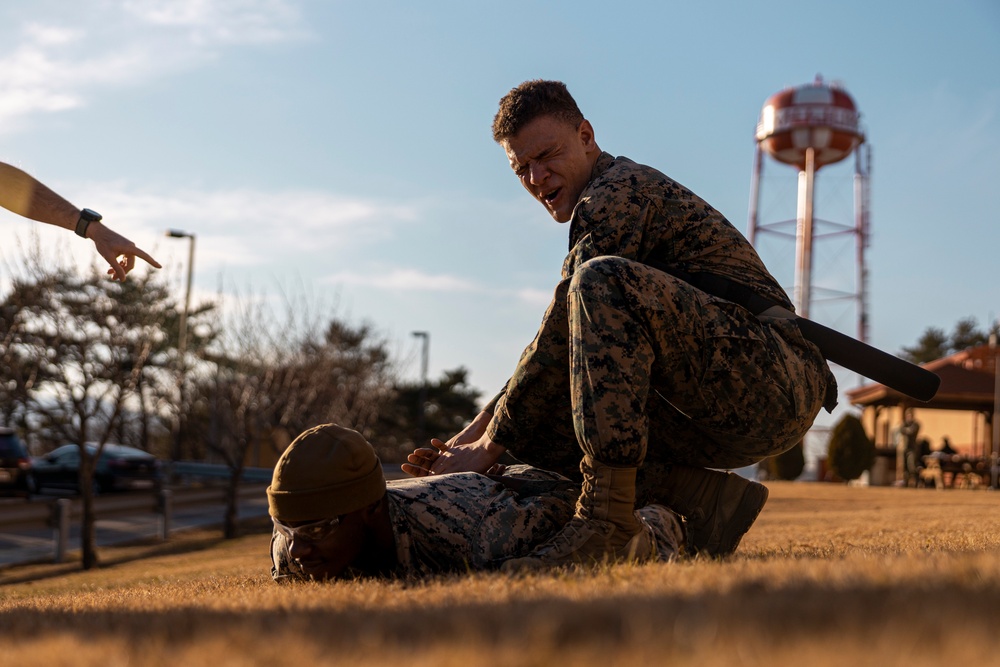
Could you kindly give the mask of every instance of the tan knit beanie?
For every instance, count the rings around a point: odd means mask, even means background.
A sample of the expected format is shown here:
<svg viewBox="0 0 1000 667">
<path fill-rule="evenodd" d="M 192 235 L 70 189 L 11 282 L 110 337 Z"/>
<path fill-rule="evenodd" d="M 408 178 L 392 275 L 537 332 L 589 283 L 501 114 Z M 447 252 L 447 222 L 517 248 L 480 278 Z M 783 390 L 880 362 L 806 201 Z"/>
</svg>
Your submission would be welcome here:
<svg viewBox="0 0 1000 667">
<path fill-rule="evenodd" d="M 292 442 L 279 459 L 275 467 L 271 484 L 267 490 L 270 516 L 283 521 L 302 521 L 317 520 L 347 514 L 363 508 L 380 499 L 385 492 L 386 486 L 381 464 L 374 450 L 360 433 L 334 424 L 327 424 L 312 428 L 302 433 Z"/>
</svg>

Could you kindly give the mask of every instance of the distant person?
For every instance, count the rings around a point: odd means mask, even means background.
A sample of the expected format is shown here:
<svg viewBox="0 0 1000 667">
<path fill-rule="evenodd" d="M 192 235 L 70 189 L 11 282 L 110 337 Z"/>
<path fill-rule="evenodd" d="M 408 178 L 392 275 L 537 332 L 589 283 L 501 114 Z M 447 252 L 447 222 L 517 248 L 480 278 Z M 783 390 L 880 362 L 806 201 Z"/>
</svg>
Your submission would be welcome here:
<svg viewBox="0 0 1000 667">
<path fill-rule="evenodd" d="M 904 408 L 903 419 L 898 431 L 898 437 L 897 448 L 902 451 L 903 459 L 903 480 L 904 486 L 917 485 L 918 468 L 920 464 L 920 446 L 918 437 L 921 426 L 914 416 L 913 408 Z"/>
<path fill-rule="evenodd" d="M 93 241 L 99 254 L 109 263 L 108 274 L 115 280 L 124 281 L 128 272 L 134 267 L 137 256 L 156 268 L 161 268 L 160 264 L 147 253 L 139 248 L 131 241 L 103 224 L 101 215 L 89 209 L 78 209 L 72 204 L 25 172 L 11 165 L 0 162 L 0 206 L 18 215 L 73 231 L 78 235 Z"/>
<path fill-rule="evenodd" d="M 948 436 L 944 436 L 942 439 L 942 446 L 939 451 L 944 455 L 949 457 L 953 456 L 957 454 L 957 452 L 952 445 Z"/>
<path fill-rule="evenodd" d="M 653 502 L 664 505 L 687 518 L 690 547 L 708 556 L 733 554 L 766 502 L 768 488 L 752 480 L 714 469 L 744 467 L 785 451 L 801 440 L 822 407 L 832 410 L 837 398 L 836 382 L 819 348 L 805 339 L 790 315 L 792 302 L 744 236 L 723 215 L 690 190 L 654 168 L 601 151 L 594 129 L 562 82 L 537 80 L 522 83 L 503 96 L 493 122 L 493 136 L 525 190 L 559 223 L 568 223 L 568 255 L 534 340 L 524 350 L 506 385 L 471 424 L 446 442 L 435 441 L 411 454 L 415 459 L 435 455 L 430 474 L 487 470 L 504 454 L 581 482 L 575 517 L 552 541 L 515 565 L 526 569 L 609 558 L 641 561 L 655 554 L 634 508 Z"/>
<path fill-rule="evenodd" d="M 267 493 L 274 529 L 271 545 L 272 576 L 276 581 L 344 578 L 363 576 L 418 578 L 437 574 L 495 570 L 512 557 L 523 556 L 556 533 L 572 518 L 579 486 L 556 474 L 519 465 L 489 475 L 469 472 L 385 482 L 380 461 L 371 445 L 356 431 L 330 424 L 312 428 L 299 435 L 279 458 Z M 640 518 L 650 532 L 660 561 L 672 561 L 683 549 L 683 528 L 678 518 L 666 508 L 654 505 L 640 509 Z"/>
</svg>

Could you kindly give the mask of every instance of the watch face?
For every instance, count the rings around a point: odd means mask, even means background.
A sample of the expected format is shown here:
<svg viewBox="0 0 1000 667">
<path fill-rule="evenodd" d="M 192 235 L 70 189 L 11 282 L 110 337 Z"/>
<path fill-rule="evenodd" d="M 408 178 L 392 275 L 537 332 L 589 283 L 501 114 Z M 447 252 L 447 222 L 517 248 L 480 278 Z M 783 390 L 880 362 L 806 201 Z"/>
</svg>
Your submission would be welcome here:
<svg viewBox="0 0 1000 667">
<path fill-rule="evenodd" d="M 81 218 L 92 222 L 101 220 L 102 216 L 98 213 L 89 208 L 85 208 L 81 210 Z"/>
</svg>

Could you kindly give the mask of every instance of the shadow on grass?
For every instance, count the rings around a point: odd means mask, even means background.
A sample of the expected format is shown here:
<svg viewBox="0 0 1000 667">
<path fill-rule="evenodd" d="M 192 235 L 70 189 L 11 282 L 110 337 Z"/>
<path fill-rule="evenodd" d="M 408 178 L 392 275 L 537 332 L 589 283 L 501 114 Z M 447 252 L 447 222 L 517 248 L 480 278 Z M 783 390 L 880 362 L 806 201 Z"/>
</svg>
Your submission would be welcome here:
<svg viewBox="0 0 1000 667">
<path fill-rule="evenodd" d="M 930 643 L 958 633 L 963 641 L 988 642 L 994 635 L 995 610 L 1000 604 L 1000 584 L 993 582 L 981 587 L 953 582 L 929 582 L 922 586 L 874 584 L 832 588 L 817 581 L 786 586 L 749 583 L 724 592 L 649 595 L 641 593 L 611 594 L 591 600 L 552 596 L 528 600 L 479 601 L 459 604 L 420 600 L 420 589 L 399 591 L 410 598 L 397 605 L 372 605 L 331 600 L 329 606 L 313 605 L 301 610 L 281 605 L 268 609 L 230 610 L 186 607 L 156 611 L 110 609 L 81 613 L 71 610 L 19 608 L 0 614 L 0 625 L 6 634 L 21 639 L 45 639 L 50 634 L 70 635 L 82 641 L 105 639 L 136 647 L 151 642 L 169 646 L 176 642 L 208 641 L 222 637 L 243 649 L 271 641 L 296 642 L 329 651 L 358 646 L 411 649 L 461 643 L 501 647 L 520 642 L 542 644 L 551 647 L 628 645 L 637 642 L 683 650 L 741 638 L 767 643 L 822 639 L 876 643 L 885 640 L 885 633 L 915 634 Z M 289 584 L 314 588 L 317 596 L 329 595 L 323 588 L 349 584 Z M 509 580 L 496 574 L 498 586 Z"/>
</svg>

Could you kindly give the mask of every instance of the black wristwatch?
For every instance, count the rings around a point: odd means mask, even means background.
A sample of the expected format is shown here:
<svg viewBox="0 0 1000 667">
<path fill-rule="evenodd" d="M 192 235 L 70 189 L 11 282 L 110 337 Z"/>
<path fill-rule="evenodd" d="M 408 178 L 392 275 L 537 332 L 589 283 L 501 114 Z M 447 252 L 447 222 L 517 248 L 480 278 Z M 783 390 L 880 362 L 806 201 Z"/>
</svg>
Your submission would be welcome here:
<svg viewBox="0 0 1000 667">
<path fill-rule="evenodd" d="M 78 236 L 86 238 L 86 233 L 87 229 L 92 222 L 96 222 L 101 220 L 102 216 L 98 213 L 88 208 L 83 208 L 76 226 L 75 232 Z"/>
</svg>

